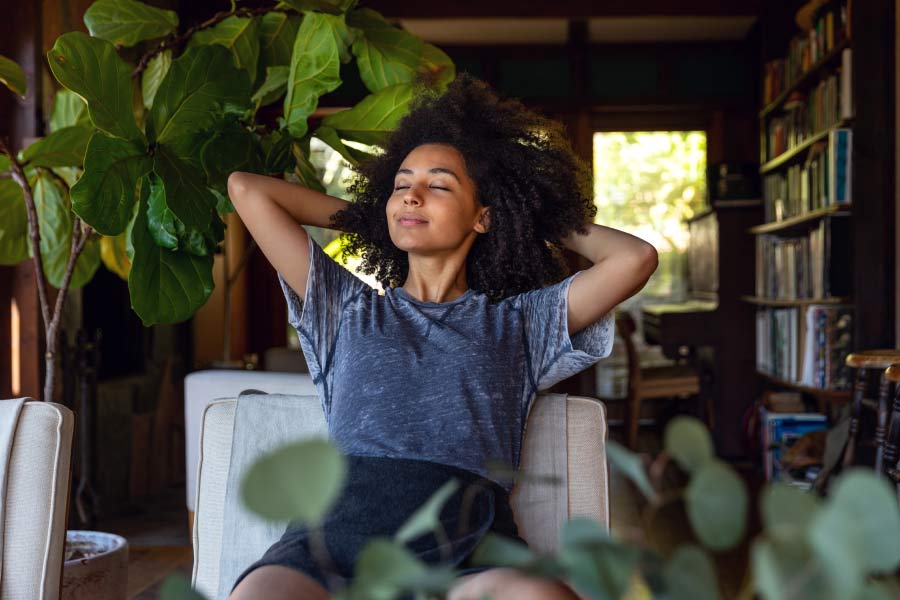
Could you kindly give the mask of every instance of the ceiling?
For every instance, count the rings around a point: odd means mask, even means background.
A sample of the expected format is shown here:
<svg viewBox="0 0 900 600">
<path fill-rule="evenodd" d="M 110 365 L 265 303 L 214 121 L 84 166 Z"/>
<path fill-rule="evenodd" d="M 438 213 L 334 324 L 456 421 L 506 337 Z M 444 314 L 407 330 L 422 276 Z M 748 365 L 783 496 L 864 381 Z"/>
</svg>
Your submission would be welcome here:
<svg viewBox="0 0 900 600">
<path fill-rule="evenodd" d="M 586 18 L 587 42 L 592 43 L 632 43 L 726 41 L 744 39 L 756 20 L 754 15 L 705 15 L 701 16 L 615 16 Z M 564 44 L 568 41 L 569 19 L 560 17 L 461 17 L 443 18 L 400 18 L 395 20 L 406 30 L 431 43 L 447 45 L 559 44 Z"/>
</svg>

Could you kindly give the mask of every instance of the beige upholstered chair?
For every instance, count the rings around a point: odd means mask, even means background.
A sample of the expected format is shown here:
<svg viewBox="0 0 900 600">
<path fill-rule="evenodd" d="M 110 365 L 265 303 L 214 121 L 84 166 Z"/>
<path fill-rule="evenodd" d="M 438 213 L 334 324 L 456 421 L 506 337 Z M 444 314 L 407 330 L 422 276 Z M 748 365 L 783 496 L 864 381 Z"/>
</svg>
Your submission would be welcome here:
<svg viewBox="0 0 900 600">
<path fill-rule="evenodd" d="M 3 527 L 0 545 L 2 549 L 0 595 L 5 600 L 54 600 L 59 599 L 66 532 L 66 520 L 71 479 L 71 462 L 75 414 L 62 405 L 26 398 L 16 416 L 6 404 L 0 425 L 3 429 L 0 459 L 6 470 L 6 493 L 1 495 Z M 15 399 L 1 402 L 14 403 Z"/>
<path fill-rule="evenodd" d="M 544 393 L 536 398 L 528 419 L 523 447 L 522 470 L 537 475 L 555 475 L 562 485 L 552 486 L 523 482 L 513 491 L 512 504 L 520 534 L 535 549 L 547 552 L 556 548 L 561 525 L 571 517 L 582 516 L 593 518 L 608 527 L 609 521 L 607 465 L 605 447 L 607 429 L 604 405 L 596 399 Z M 214 599 L 220 587 L 220 578 L 230 583 L 239 573 L 220 572 L 220 565 L 234 564 L 233 552 L 245 552 L 243 548 L 227 548 L 233 555 L 224 561 L 222 546 L 226 493 L 231 455 L 236 399 L 214 400 L 204 411 L 199 443 L 200 451 L 193 536 L 194 560 L 192 580 L 194 587 Z M 309 434 L 324 435 L 326 430 L 317 395 L 294 396 L 273 395 L 272 414 L 285 421 L 294 415 L 306 422 L 297 428 Z M 275 534 L 270 543 L 278 540 Z M 278 447 L 274 442 L 267 447 Z M 244 436 L 253 434 L 244 430 Z"/>
</svg>

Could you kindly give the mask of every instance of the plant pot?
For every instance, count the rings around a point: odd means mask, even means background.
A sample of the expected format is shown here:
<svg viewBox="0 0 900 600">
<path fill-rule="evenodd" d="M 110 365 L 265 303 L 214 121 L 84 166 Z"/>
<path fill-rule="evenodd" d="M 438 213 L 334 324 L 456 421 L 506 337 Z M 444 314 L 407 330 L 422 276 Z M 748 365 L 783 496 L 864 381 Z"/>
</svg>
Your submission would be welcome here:
<svg viewBox="0 0 900 600">
<path fill-rule="evenodd" d="M 128 550 L 127 541 L 123 537 L 109 533 L 93 531 L 69 530 L 66 534 L 66 556 L 76 555 L 64 562 L 61 600 L 125 600 L 127 596 Z"/>
</svg>

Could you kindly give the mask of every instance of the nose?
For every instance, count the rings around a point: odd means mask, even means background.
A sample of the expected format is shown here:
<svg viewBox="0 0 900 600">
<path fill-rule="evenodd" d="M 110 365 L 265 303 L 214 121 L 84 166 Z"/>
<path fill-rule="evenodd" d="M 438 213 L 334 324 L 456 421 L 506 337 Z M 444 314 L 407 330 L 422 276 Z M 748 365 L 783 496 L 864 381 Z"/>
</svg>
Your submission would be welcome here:
<svg viewBox="0 0 900 600">
<path fill-rule="evenodd" d="M 412 188 L 409 188 L 403 198 L 404 205 L 409 205 L 413 204 L 418 206 L 421 202 L 417 195 L 412 192 Z"/>
</svg>

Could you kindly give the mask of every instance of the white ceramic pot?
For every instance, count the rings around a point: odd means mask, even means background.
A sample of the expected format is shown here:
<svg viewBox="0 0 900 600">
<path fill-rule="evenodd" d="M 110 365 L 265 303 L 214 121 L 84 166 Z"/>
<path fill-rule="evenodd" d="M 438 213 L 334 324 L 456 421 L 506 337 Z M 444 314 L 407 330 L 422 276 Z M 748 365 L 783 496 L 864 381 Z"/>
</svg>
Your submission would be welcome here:
<svg viewBox="0 0 900 600">
<path fill-rule="evenodd" d="M 128 546 L 126 539 L 115 534 L 93 531 L 69 530 L 66 534 L 66 555 L 72 548 L 92 556 L 68 559 L 64 564 L 61 600 L 127 600 Z"/>
</svg>

